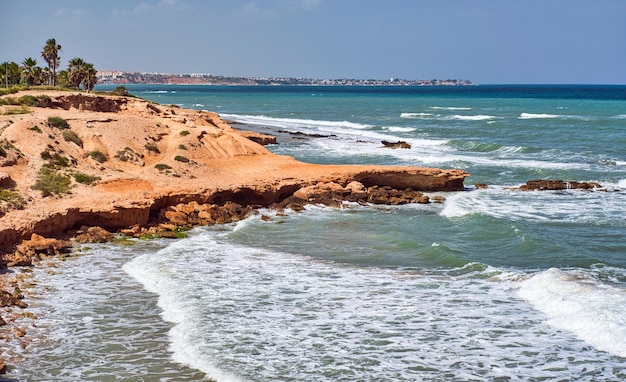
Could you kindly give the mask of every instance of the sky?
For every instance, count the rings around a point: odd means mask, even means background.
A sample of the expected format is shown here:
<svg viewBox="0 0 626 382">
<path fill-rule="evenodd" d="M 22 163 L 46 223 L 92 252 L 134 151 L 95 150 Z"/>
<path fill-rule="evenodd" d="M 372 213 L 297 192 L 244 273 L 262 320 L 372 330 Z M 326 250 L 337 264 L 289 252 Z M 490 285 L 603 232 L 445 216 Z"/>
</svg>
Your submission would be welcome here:
<svg viewBox="0 0 626 382">
<path fill-rule="evenodd" d="M 626 0 L 106 0 L 0 0 L 0 62 L 13 61 L 20 63 L 29 56 L 37 59 L 40 67 L 46 66 L 40 54 L 47 39 L 54 38 L 61 47 L 61 68 L 65 69 L 70 58 L 80 57 L 99 70 L 175 73 L 203 73 L 228 76 L 264 77 L 387 79 L 465 79 L 477 84 L 626 84 Z"/>
</svg>

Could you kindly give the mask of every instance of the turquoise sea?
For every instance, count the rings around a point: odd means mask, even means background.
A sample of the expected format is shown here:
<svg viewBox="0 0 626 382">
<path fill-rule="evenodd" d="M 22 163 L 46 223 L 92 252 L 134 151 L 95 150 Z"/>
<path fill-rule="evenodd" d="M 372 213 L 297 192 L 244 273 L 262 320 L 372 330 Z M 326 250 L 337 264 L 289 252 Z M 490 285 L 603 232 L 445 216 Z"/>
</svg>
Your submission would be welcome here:
<svg viewBox="0 0 626 382">
<path fill-rule="evenodd" d="M 188 239 L 140 241 L 131 246 L 108 244 L 92 246 L 52 268 L 38 267 L 33 272 L 35 284 L 27 293 L 31 311 L 40 317 L 27 337 L 33 344 L 4 351 L 24 359 L 9 375 L 16 380 L 41 381 L 431 381 L 620 381 L 626 379 L 626 86 L 577 86 L 361 87 L 236 87 L 157 85 L 129 85 L 130 93 L 164 104 L 215 111 L 235 126 L 277 135 L 278 145 L 267 146 L 271 151 L 315 163 L 362 163 L 457 168 L 470 172 L 465 192 L 445 193 L 446 203 L 392 207 L 351 205 L 341 210 L 312 205 L 303 212 L 276 216 L 266 222 L 257 215 L 236 224 L 193 229 Z M 604 189 L 522 192 L 509 189 L 534 179 L 557 179 L 599 182 Z M 382 149 L 381 140 L 410 142 L 411 150 Z M 489 189 L 475 189 L 475 183 L 488 183 Z"/>
</svg>

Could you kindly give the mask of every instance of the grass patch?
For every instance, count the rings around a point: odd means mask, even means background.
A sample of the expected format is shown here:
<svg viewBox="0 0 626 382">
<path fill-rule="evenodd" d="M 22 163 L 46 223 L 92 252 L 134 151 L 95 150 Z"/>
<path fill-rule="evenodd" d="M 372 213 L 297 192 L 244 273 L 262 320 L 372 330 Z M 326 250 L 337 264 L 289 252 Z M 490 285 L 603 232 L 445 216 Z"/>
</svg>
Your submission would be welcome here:
<svg viewBox="0 0 626 382">
<path fill-rule="evenodd" d="M 65 141 L 74 143 L 77 145 L 82 148 L 83 147 L 83 143 L 79 136 L 73 131 L 68 129 L 64 130 L 63 130 L 62 134 Z"/>
<path fill-rule="evenodd" d="M 92 185 L 98 182 L 101 178 L 97 176 L 90 175 L 82 173 L 75 173 L 74 176 L 75 182 L 87 185 Z"/>
<path fill-rule="evenodd" d="M 47 171 L 42 168 L 40 172 L 36 182 L 31 188 L 42 192 L 43 198 L 55 194 L 66 194 L 70 192 L 71 184 L 71 180 L 69 176 L 64 175 L 53 172 Z"/>
<path fill-rule="evenodd" d="M 41 128 L 40 128 L 36 125 L 30 128 L 29 129 L 29 130 L 34 131 L 39 133 L 43 133 L 42 132 Z"/>
<path fill-rule="evenodd" d="M 182 136 L 186 136 L 190 134 L 190 132 L 188 130 L 184 130 L 180 132 L 181 137 Z"/>
<path fill-rule="evenodd" d="M 175 157 L 174 160 L 184 163 L 187 163 L 191 161 L 187 158 L 183 156 L 178 155 L 178 156 Z"/>
<path fill-rule="evenodd" d="M 95 150 L 97 151 L 92 151 L 88 154 L 90 158 L 91 158 L 100 163 L 104 163 L 107 159 L 106 155 L 100 151 Z"/>
<path fill-rule="evenodd" d="M 162 171 L 172 169 L 172 167 L 166 164 L 158 163 L 160 164 L 156 164 L 155 167 L 157 169 L 160 171 Z"/>
<path fill-rule="evenodd" d="M 21 106 L 20 108 L 14 108 L 8 109 L 2 114 L 5 115 L 16 115 L 32 113 L 30 112 L 32 111 L 25 106 Z"/>
<path fill-rule="evenodd" d="M 69 129 L 69 125 L 67 121 L 64 119 L 60 117 L 49 117 L 48 120 L 48 125 L 56 127 L 60 129 Z"/>
<path fill-rule="evenodd" d="M 185 145 L 181 144 L 177 147 L 182 150 L 187 150 L 187 147 Z"/>
</svg>

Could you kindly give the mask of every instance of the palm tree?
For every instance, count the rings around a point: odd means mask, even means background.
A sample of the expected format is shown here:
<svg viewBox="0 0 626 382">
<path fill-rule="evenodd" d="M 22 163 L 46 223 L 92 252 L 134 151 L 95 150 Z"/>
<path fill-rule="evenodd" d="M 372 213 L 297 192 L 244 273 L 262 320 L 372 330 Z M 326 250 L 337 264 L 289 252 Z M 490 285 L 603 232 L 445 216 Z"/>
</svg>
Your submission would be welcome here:
<svg viewBox="0 0 626 382">
<path fill-rule="evenodd" d="M 97 71 L 91 63 L 87 63 L 86 62 L 85 67 L 87 74 L 84 79 L 82 84 L 83 86 L 88 92 L 92 90 L 97 82 L 97 76 L 96 78 Z"/>
<path fill-rule="evenodd" d="M 22 63 L 22 79 L 26 82 L 28 86 L 32 86 L 35 82 L 36 78 L 36 69 L 37 61 L 31 57 L 27 57 Z"/>
<path fill-rule="evenodd" d="M 49 85 L 56 86 L 56 70 L 59 66 L 60 62 L 60 58 L 59 53 L 62 47 L 56 43 L 56 40 L 52 38 L 53 39 L 48 39 L 41 53 L 42 57 L 48 65 L 51 74 L 49 80 Z"/>
<path fill-rule="evenodd" d="M 71 87 L 76 87 L 78 88 L 88 74 L 86 68 L 86 63 L 83 59 L 79 58 L 72 58 L 69 62 L 67 71 L 70 84 Z"/>
</svg>

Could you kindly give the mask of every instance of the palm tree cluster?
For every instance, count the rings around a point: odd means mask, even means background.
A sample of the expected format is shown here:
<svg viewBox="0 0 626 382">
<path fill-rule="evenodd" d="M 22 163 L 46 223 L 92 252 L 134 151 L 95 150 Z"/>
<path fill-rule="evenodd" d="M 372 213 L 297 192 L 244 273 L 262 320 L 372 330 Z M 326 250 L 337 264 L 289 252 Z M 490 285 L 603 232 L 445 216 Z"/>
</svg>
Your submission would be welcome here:
<svg viewBox="0 0 626 382">
<path fill-rule="evenodd" d="M 58 86 L 79 88 L 81 87 L 88 91 L 92 90 L 97 82 L 97 71 L 91 63 L 87 63 L 81 58 L 74 58 L 69 61 L 67 69 L 57 72 L 61 62 L 60 53 L 62 46 L 53 38 L 47 40 L 45 45 L 42 50 L 41 56 L 48 66 L 43 68 L 37 65 L 37 60 L 31 57 L 24 59 L 20 65 L 14 62 L 10 62 L 6 61 L 0 64 L 0 86 L 7 86 L 12 85 L 25 84 L 29 86 L 46 84 L 52 86 Z"/>
</svg>

